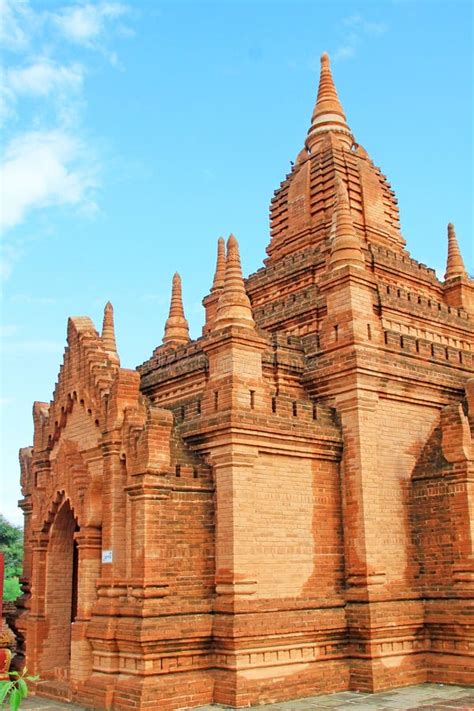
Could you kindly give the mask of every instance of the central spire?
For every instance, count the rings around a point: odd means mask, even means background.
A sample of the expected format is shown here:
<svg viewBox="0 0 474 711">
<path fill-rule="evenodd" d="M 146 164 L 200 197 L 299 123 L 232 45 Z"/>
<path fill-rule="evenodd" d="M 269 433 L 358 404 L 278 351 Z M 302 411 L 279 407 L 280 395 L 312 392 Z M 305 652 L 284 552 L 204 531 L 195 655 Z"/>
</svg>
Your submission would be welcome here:
<svg viewBox="0 0 474 711">
<path fill-rule="evenodd" d="M 313 150 L 314 146 L 318 143 L 325 133 L 330 132 L 334 132 L 338 134 L 341 141 L 350 148 L 353 142 L 353 137 L 350 129 L 347 124 L 345 115 L 337 94 L 330 67 L 329 55 L 326 52 L 321 55 L 321 69 L 317 100 L 312 116 L 311 126 L 308 132 L 306 144 L 308 149 Z"/>
</svg>

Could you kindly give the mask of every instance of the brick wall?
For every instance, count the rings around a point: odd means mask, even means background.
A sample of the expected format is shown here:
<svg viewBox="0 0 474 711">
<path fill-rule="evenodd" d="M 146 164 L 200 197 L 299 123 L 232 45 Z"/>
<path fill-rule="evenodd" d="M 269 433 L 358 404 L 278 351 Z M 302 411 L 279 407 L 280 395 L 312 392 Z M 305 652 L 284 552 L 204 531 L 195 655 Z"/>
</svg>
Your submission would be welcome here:
<svg viewBox="0 0 474 711">
<path fill-rule="evenodd" d="M 411 258 L 400 231 L 397 201 L 387 179 L 352 138 L 334 91 L 319 104 L 305 146 L 273 197 L 270 210 L 271 236 L 266 264 L 243 283 L 235 237 L 228 265 L 204 300 L 207 316 L 202 339 L 171 345 L 166 339 L 135 372 L 118 367 L 111 304 L 107 304 L 102 336 L 87 317 L 70 318 L 65 353 L 51 403 L 34 403 L 34 446 L 21 451 L 22 508 L 25 514 L 25 568 L 17 628 L 26 638 L 27 666 L 42 677 L 38 691 L 100 708 L 176 710 L 217 701 L 237 707 L 350 688 L 370 691 L 418 682 L 474 683 L 471 653 L 474 644 L 473 457 L 474 396 L 472 387 L 474 286 L 465 273 L 441 283 L 431 268 Z M 71 625 L 74 594 L 73 547 L 78 546 L 77 615 Z M 330 103 L 341 120 L 320 117 Z M 331 86 L 327 56 L 322 94 Z M 225 315 L 219 322 L 219 300 L 224 292 Z"/>
</svg>

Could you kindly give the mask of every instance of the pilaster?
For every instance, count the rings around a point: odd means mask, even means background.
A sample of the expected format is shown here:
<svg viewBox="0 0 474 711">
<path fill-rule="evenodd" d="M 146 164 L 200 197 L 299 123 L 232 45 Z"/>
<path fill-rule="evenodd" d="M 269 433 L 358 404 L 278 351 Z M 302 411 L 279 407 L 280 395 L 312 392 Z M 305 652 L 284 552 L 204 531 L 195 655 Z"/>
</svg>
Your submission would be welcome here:
<svg viewBox="0 0 474 711">
<path fill-rule="evenodd" d="M 97 599 L 97 590 L 96 583 L 100 576 L 102 543 L 100 527 L 84 526 L 74 536 L 78 551 L 77 578 L 77 614 L 71 626 L 71 655 L 70 676 L 72 684 L 76 685 L 87 680 L 91 676 L 93 659 L 91 643 L 87 638 L 88 625 L 94 610 Z"/>
<path fill-rule="evenodd" d="M 327 272 L 321 280 L 320 289 L 326 300 L 326 315 L 321 325 L 320 336 L 320 345 L 323 350 L 335 350 L 347 345 L 353 344 L 366 346 L 381 345 L 383 341 L 383 334 L 380 320 L 374 311 L 374 307 L 377 302 L 377 293 L 376 282 L 368 269 L 347 265 Z"/>
<path fill-rule="evenodd" d="M 103 458 L 102 515 L 102 549 L 108 552 L 104 559 L 102 571 L 107 577 L 123 577 L 126 573 L 126 496 L 124 490 L 126 483 L 126 470 L 121 460 L 122 434 L 118 428 L 104 432 L 101 439 L 101 446 Z"/>
<path fill-rule="evenodd" d="M 31 604 L 27 619 L 27 632 L 26 661 L 27 667 L 33 675 L 41 669 L 40 663 L 43 644 L 47 636 L 48 627 L 45 616 L 46 574 L 48 539 L 45 534 L 39 534 L 31 538 L 32 558 Z"/>
</svg>

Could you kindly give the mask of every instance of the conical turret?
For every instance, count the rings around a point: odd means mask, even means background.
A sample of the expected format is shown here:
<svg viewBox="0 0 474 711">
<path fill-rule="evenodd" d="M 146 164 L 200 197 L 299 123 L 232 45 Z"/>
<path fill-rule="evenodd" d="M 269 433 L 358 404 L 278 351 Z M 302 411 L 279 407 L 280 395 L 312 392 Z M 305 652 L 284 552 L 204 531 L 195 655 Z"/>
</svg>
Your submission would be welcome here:
<svg viewBox="0 0 474 711">
<path fill-rule="evenodd" d="M 189 343 L 189 326 L 184 314 L 182 299 L 181 278 L 177 272 L 173 275 L 171 302 L 170 307 L 169 316 L 166 322 L 163 340 L 163 344 L 170 347 L 175 347 Z"/>
<path fill-rule="evenodd" d="M 214 328 L 219 329 L 229 325 L 234 325 L 254 328 L 255 324 L 253 319 L 250 301 L 246 292 L 241 267 L 238 243 L 234 236 L 230 235 L 227 244 L 227 250 L 226 265 L 224 283 L 218 305 Z"/>
<path fill-rule="evenodd" d="M 206 312 L 205 323 L 203 327 L 203 335 L 208 334 L 213 328 L 219 300 L 225 280 L 226 259 L 225 248 L 225 242 L 223 237 L 219 237 L 217 247 L 217 257 L 215 273 L 213 283 L 209 294 L 205 296 L 202 302 Z"/>
<path fill-rule="evenodd" d="M 218 241 L 217 252 L 217 257 L 215 273 L 212 287 L 210 292 L 213 292 L 223 287 L 225 278 L 226 259 L 225 252 L 225 242 L 223 237 L 219 237 Z"/>
<path fill-rule="evenodd" d="M 350 148 L 353 142 L 352 132 L 347 124 L 345 115 L 336 90 L 331 71 L 329 57 L 327 53 L 321 54 L 321 69 L 317 100 L 312 116 L 311 126 L 308 132 L 306 143 L 308 149 L 312 150 L 315 146 L 327 132 L 333 132 L 338 134 L 340 141 L 344 143 Z"/>
<path fill-rule="evenodd" d="M 360 240 L 355 231 L 350 212 L 350 205 L 347 190 L 345 185 L 341 178 L 337 178 L 337 185 L 336 183 L 337 194 L 335 208 L 335 234 L 332 243 L 329 263 L 333 269 L 345 266 L 349 264 L 358 267 L 364 267 L 365 262 Z"/>
<path fill-rule="evenodd" d="M 454 225 L 450 222 L 448 225 L 448 245 L 447 266 L 445 276 L 445 280 L 461 276 L 466 276 L 466 272 L 464 264 L 455 232 Z"/>
<path fill-rule="evenodd" d="M 113 307 L 110 301 L 105 304 L 102 329 L 101 337 L 104 348 L 106 350 L 110 360 L 115 363 L 120 364 L 119 356 L 118 356 L 116 344 L 114 324 L 114 318 Z"/>
</svg>

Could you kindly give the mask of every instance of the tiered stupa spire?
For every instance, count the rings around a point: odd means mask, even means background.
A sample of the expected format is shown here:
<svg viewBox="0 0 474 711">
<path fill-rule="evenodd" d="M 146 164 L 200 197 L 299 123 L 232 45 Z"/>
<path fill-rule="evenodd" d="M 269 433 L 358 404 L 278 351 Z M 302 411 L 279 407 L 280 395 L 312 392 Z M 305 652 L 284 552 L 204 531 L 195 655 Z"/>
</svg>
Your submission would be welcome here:
<svg viewBox="0 0 474 711">
<path fill-rule="evenodd" d="M 213 282 L 211 292 L 213 292 L 223 287 L 224 285 L 226 264 L 225 247 L 225 242 L 223 237 L 219 237 L 218 242 L 217 251 L 217 255 L 216 268 Z"/>
<path fill-rule="evenodd" d="M 453 224 L 449 222 L 448 227 L 448 245 L 447 266 L 445 276 L 445 280 L 461 276 L 466 276 L 466 271 Z"/>
<path fill-rule="evenodd" d="M 222 290 L 218 304 L 216 318 L 214 324 L 214 329 L 219 329 L 229 325 L 233 325 L 254 328 L 255 325 L 252 313 L 250 302 L 246 292 L 242 273 L 238 243 L 235 237 L 231 234 L 227 242 L 227 250 L 225 276 Z"/>
<path fill-rule="evenodd" d="M 341 141 L 346 144 L 350 148 L 353 142 L 353 138 L 352 133 L 347 123 L 345 114 L 337 94 L 330 66 L 329 56 L 326 52 L 321 55 L 321 68 L 319 85 L 316 103 L 312 116 L 311 126 L 308 132 L 306 143 L 307 147 L 311 150 L 327 132 L 333 132 L 337 133 Z"/>
<path fill-rule="evenodd" d="M 116 343 L 114 323 L 114 316 L 113 307 L 110 301 L 105 304 L 102 329 L 101 337 L 103 346 L 107 353 L 111 361 L 120 364 Z"/>
<path fill-rule="evenodd" d="M 336 187 L 335 222 L 335 232 L 331 248 L 331 253 L 329 263 L 333 269 L 345 266 L 349 264 L 358 267 L 364 267 L 365 261 L 360 239 L 356 233 L 351 216 L 349 199 L 347 190 L 345 185 L 341 178 L 337 178 Z"/>
<path fill-rule="evenodd" d="M 175 347 L 186 344 L 190 341 L 189 334 L 189 326 L 184 314 L 182 299 L 181 277 L 177 272 L 173 275 L 171 302 L 170 307 L 169 316 L 166 322 L 163 340 L 163 344 L 170 347 Z"/>
</svg>

